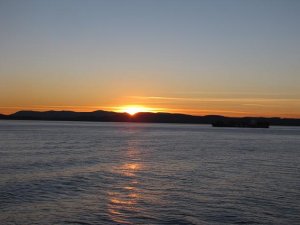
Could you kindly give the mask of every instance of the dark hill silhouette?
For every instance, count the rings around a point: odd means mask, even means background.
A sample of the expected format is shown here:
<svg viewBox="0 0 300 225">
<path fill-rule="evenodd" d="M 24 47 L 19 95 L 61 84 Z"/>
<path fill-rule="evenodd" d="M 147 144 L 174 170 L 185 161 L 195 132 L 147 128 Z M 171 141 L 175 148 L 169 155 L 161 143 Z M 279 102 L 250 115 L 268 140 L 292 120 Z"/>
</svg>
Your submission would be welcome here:
<svg viewBox="0 0 300 225">
<path fill-rule="evenodd" d="M 100 121 L 107 122 L 105 121 L 112 122 L 124 122 L 128 121 L 128 115 L 125 113 L 120 113 L 97 110 L 99 111 L 89 112 L 85 112 L 63 111 L 47 111 L 43 112 L 33 111 L 20 111 L 15 113 L 8 116 L 8 118 L 12 119 L 33 120 L 55 120 L 76 121 Z"/>
<path fill-rule="evenodd" d="M 0 114 L 0 119 L 21 120 L 44 120 L 67 121 L 84 121 L 119 122 L 132 122 L 155 123 L 179 123 L 202 124 L 222 123 L 226 124 L 235 123 L 246 123 L 254 120 L 260 123 L 267 123 L 273 125 L 300 126 L 300 119 L 285 118 L 281 118 L 247 117 L 239 118 L 231 117 L 227 117 L 216 115 L 196 116 L 183 114 L 161 113 L 142 112 L 138 113 L 133 116 L 126 113 L 111 112 L 107 111 L 100 110 L 92 112 L 85 112 L 63 111 L 47 111 L 43 112 L 35 111 L 20 111 L 10 115 L 4 115 Z"/>
<path fill-rule="evenodd" d="M 4 119 L 8 117 L 6 115 L 0 114 L 0 119 Z"/>
</svg>

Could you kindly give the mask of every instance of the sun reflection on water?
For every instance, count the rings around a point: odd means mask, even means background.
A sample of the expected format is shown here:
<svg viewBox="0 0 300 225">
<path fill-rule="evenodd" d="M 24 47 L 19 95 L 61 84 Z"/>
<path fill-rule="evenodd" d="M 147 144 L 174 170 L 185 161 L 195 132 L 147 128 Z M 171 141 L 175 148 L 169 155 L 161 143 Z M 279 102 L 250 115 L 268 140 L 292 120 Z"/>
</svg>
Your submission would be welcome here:
<svg viewBox="0 0 300 225">
<path fill-rule="evenodd" d="M 108 214 L 111 220 L 117 223 L 126 224 L 132 224 L 128 219 L 129 215 L 134 215 L 139 211 L 137 206 L 138 202 L 141 198 L 141 192 L 138 186 L 139 182 L 137 174 L 143 167 L 141 161 L 139 157 L 139 152 L 137 148 L 130 146 L 125 153 L 124 159 L 128 162 L 125 162 L 113 168 L 113 172 L 120 175 L 125 179 L 120 179 L 120 181 L 109 191 L 107 193 L 108 200 L 107 209 Z"/>
</svg>

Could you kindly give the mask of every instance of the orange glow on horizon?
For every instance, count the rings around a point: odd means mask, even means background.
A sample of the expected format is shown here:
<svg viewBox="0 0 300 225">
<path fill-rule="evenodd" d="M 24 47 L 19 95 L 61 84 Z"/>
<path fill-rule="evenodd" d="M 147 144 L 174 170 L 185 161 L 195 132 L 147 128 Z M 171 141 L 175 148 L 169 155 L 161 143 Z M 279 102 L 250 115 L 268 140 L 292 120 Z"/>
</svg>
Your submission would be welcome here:
<svg viewBox="0 0 300 225">
<path fill-rule="evenodd" d="M 51 110 L 60 111 L 64 110 L 68 111 L 83 112 L 92 112 L 97 110 L 101 110 L 119 112 L 127 113 L 132 116 L 140 112 L 151 112 L 156 113 L 160 112 L 167 113 L 173 113 L 186 114 L 198 116 L 213 115 L 219 115 L 233 117 L 244 117 L 248 116 L 259 117 L 270 117 L 293 118 L 300 118 L 299 109 L 299 100 L 294 100 L 290 102 L 274 102 L 264 102 L 263 106 L 252 104 L 244 104 L 243 100 L 233 105 L 229 102 L 223 101 L 227 103 L 220 106 L 217 104 L 207 104 L 205 107 L 201 108 L 197 105 L 179 105 L 165 104 L 161 103 L 160 105 L 147 104 L 147 102 L 142 105 L 130 105 L 116 106 L 110 105 L 106 106 L 94 105 L 45 105 L 35 105 L 13 106 L 0 106 L 0 114 L 9 115 L 22 110 L 27 110 L 40 111 L 42 112 Z M 119 105 L 118 101 L 115 105 Z M 292 108 L 289 104 L 293 104 Z"/>
</svg>

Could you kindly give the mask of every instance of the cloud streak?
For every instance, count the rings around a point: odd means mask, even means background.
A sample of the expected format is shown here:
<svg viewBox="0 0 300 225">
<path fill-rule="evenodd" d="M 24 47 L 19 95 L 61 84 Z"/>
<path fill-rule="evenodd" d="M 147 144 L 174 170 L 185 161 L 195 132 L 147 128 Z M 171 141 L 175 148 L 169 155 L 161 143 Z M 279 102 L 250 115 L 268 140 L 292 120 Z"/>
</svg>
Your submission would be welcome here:
<svg viewBox="0 0 300 225">
<path fill-rule="evenodd" d="M 176 101 L 184 101 L 203 102 L 299 102 L 300 104 L 300 99 L 279 98 L 195 98 L 177 97 L 173 97 L 153 96 L 130 96 L 128 97 L 136 99 L 153 100 L 163 100 L 167 101 L 171 100 Z"/>
</svg>

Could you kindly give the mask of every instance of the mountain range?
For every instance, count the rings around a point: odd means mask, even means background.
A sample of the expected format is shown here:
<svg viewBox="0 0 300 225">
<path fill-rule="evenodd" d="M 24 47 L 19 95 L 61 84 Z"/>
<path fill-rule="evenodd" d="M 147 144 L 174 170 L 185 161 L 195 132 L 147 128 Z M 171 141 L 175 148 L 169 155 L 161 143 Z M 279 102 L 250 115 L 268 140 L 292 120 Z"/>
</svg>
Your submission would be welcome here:
<svg viewBox="0 0 300 225">
<path fill-rule="evenodd" d="M 217 122 L 225 122 L 248 121 L 253 120 L 261 122 L 266 122 L 272 125 L 295 126 L 300 126 L 300 119 L 294 118 L 284 118 L 274 117 L 270 118 L 262 117 L 228 117 L 217 115 L 196 116 L 192 115 L 183 114 L 163 113 L 141 112 L 137 113 L 133 116 L 126 113 L 116 112 L 112 112 L 100 110 L 92 112 L 85 112 L 63 111 L 46 111 L 42 112 L 38 111 L 19 111 L 10 115 L 6 115 L 0 114 L 0 119 L 17 120 L 42 120 L 65 121 L 87 121 L 110 122 L 132 122 L 155 123 L 178 123 L 201 124 L 211 124 Z"/>
</svg>

